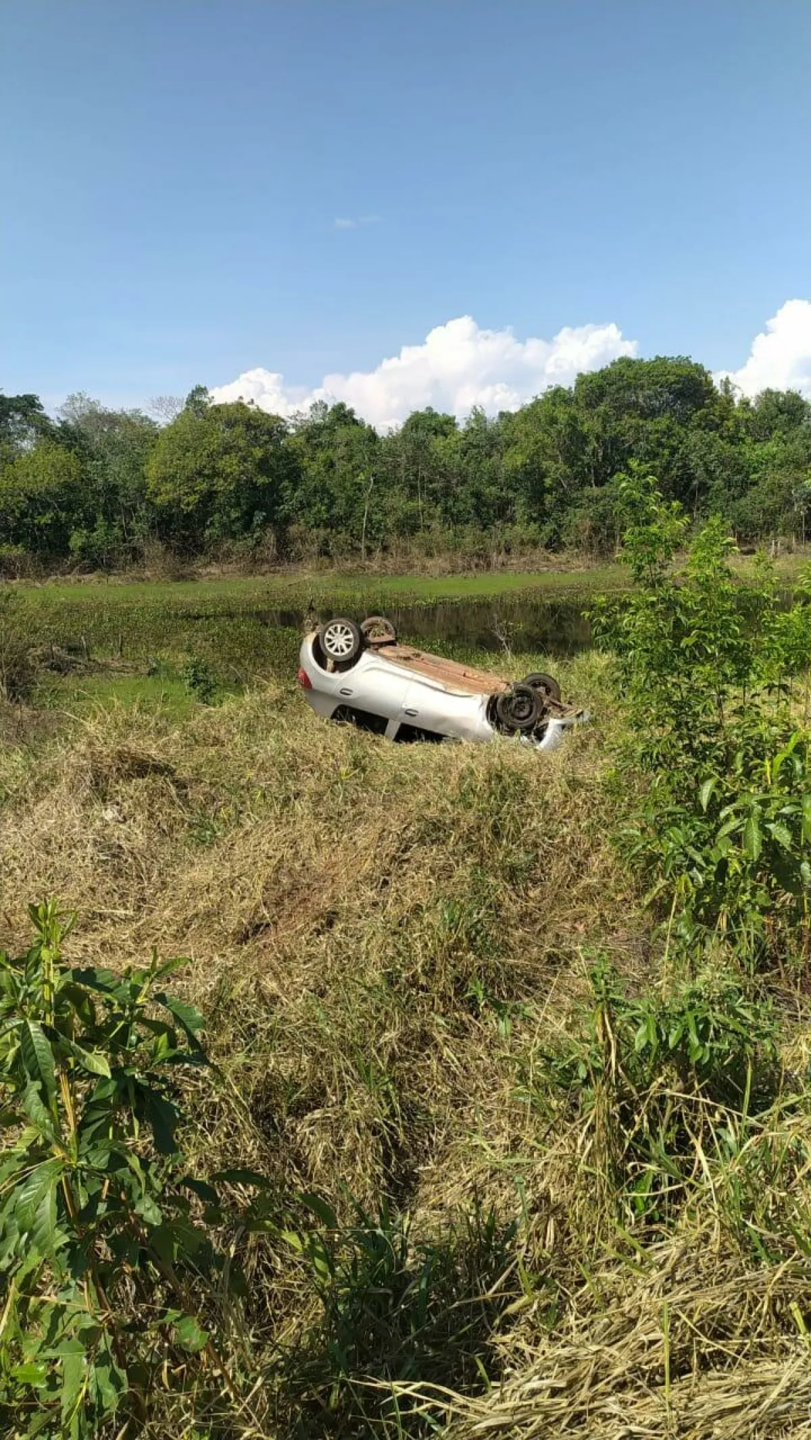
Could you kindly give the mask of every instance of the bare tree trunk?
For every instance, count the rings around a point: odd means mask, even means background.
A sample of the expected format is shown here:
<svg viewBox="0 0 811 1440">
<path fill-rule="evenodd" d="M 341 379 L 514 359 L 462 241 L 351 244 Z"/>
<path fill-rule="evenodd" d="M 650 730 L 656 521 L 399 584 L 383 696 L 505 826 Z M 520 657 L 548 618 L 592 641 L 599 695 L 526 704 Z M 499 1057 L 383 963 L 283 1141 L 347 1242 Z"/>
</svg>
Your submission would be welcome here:
<svg viewBox="0 0 811 1440">
<path fill-rule="evenodd" d="M 365 563 L 366 557 L 366 535 L 367 523 L 370 499 L 374 483 L 374 476 L 373 473 L 370 477 L 365 499 L 365 504 L 362 525 L 361 548 L 361 557 L 362 563 Z"/>
</svg>

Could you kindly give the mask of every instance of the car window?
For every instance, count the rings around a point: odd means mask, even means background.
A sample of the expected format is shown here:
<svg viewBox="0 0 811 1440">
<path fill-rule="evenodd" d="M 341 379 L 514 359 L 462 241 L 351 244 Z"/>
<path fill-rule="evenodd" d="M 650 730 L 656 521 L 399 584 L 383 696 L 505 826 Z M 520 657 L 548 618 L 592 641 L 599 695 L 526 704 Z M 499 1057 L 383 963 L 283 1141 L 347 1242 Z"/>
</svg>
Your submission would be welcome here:
<svg viewBox="0 0 811 1440">
<path fill-rule="evenodd" d="M 406 743 L 413 743 L 419 741 L 438 743 L 448 738 L 445 734 L 437 731 L 407 724 L 401 724 L 393 737 L 395 741 Z"/>
<path fill-rule="evenodd" d="M 335 722 L 352 724 L 361 729 L 382 735 L 385 731 L 388 724 L 388 717 L 353 706 L 341 704 L 333 712 L 331 718 Z"/>
</svg>

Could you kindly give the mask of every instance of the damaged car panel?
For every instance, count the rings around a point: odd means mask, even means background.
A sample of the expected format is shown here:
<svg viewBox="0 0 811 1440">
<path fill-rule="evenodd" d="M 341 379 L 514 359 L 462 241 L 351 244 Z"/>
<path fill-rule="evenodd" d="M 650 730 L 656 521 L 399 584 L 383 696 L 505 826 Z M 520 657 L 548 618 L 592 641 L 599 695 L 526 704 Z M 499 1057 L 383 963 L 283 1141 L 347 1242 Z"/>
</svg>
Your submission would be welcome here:
<svg viewBox="0 0 811 1440">
<path fill-rule="evenodd" d="M 304 637 L 300 651 L 298 677 L 309 705 L 324 718 L 353 723 L 397 741 L 446 740 L 491 741 L 497 734 L 518 736 L 540 750 L 553 750 L 574 725 L 588 718 L 584 709 L 563 703 L 556 680 L 538 671 L 513 684 L 491 673 L 399 643 L 393 625 L 383 617 L 374 616 L 361 624 L 339 616 Z"/>
</svg>

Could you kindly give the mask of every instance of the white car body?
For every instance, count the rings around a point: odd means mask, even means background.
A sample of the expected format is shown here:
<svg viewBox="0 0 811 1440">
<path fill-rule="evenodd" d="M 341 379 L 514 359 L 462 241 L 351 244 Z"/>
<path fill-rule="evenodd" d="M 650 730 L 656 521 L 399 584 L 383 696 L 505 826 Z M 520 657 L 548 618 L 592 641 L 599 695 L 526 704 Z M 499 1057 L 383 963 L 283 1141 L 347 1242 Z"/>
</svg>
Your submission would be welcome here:
<svg viewBox="0 0 811 1440">
<path fill-rule="evenodd" d="M 325 719 L 347 719 L 395 740 L 450 739 L 484 742 L 493 740 L 500 733 L 487 716 L 494 694 L 509 688 L 506 681 L 465 666 L 400 644 L 371 644 L 348 666 L 335 666 L 325 659 L 318 642 L 318 632 L 312 632 L 302 641 L 298 678 L 310 707 Z M 541 735 L 521 738 L 539 750 L 551 751 L 559 745 L 569 729 L 587 717 L 583 710 L 551 701 L 544 719 Z"/>
</svg>

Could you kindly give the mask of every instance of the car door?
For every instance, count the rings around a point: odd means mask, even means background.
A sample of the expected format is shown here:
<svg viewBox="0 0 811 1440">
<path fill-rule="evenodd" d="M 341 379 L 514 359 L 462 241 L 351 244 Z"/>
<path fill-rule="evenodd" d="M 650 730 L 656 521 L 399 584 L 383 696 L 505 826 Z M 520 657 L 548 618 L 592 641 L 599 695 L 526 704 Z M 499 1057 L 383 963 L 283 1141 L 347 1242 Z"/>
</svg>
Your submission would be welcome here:
<svg viewBox="0 0 811 1440">
<path fill-rule="evenodd" d="M 401 724 L 425 732 L 427 736 L 437 735 L 472 740 L 490 738 L 491 732 L 485 718 L 485 696 L 451 690 L 425 679 L 414 678 L 407 688 L 401 711 Z"/>
<path fill-rule="evenodd" d="M 334 692 L 339 705 L 351 707 L 386 719 L 385 733 L 391 738 L 400 724 L 401 715 L 411 677 L 405 669 L 387 662 L 383 657 L 365 654 L 358 666 L 341 674 Z"/>
<path fill-rule="evenodd" d="M 443 688 L 439 688 L 422 679 L 412 679 L 407 686 L 403 699 L 399 718 L 403 725 L 427 732 L 445 734 L 453 733 L 453 726 L 449 727 L 449 710 L 454 711 L 453 700 Z"/>
</svg>

